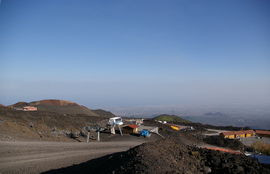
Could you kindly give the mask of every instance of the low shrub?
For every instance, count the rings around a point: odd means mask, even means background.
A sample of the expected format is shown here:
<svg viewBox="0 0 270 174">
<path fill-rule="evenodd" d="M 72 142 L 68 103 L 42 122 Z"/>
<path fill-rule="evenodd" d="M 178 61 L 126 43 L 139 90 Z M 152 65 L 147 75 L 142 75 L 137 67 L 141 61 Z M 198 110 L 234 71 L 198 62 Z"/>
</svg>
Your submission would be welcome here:
<svg viewBox="0 0 270 174">
<path fill-rule="evenodd" d="M 268 144 L 262 141 L 258 141 L 258 142 L 253 143 L 251 146 L 257 151 L 262 153 L 266 155 L 270 155 L 270 144 Z"/>
</svg>

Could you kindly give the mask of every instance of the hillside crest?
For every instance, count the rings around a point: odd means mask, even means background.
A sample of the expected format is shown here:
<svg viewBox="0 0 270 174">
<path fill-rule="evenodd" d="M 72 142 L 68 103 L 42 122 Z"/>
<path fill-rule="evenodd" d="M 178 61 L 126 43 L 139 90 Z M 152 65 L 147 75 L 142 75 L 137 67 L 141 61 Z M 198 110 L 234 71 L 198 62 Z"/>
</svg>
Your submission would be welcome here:
<svg viewBox="0 0 270 174">
<path fill-rule="evenodd" d="M 162 115 L 159 115 L 153 118 L 153 120 L 163 121 L 172 122 L 177 121 L 175 122 L 180 122 L 187 123 L 191 121 L 189 121 L 184 119 L 176 115 L 160 114 Z"/>
<path fill-rule="evenodd" d="M 27 106 L 34 106 L 38 108 L 38 111 L 57 112 L 55 113 L 66 114 L 81 114 L 93 116 L 98 116 L 100 115 L 96 113 L 90 109 L 82 105 L 77 104 L 77 103 L 66 100 L 50 99 L 44 99 L 46 100 L 35 101 L 27 103 L 28 102 L 18 102 L 15 104 L 9 106 L 9 107 L 14 108 L 21 108 Z"/>
</svg>

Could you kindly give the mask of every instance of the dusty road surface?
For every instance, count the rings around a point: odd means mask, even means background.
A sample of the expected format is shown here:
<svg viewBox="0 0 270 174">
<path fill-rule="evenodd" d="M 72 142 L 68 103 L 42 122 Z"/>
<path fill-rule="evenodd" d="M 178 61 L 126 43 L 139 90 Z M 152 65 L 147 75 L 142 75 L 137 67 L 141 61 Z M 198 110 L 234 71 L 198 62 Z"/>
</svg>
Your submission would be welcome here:
<svg viewBox="0 0 270 174">
<path fill-rule="evenodd" d="M 117 152 L 128 150 L 128 149 L 144 142 L 141 140 L 135 140 L 131 141 L 103 142 L 79 143 L 73 142 L 69 143 L 65 142 L 10 142 L 0 141 L 0 174 L 4 174 L 33 173 L 38 173 L 46 171 L 53 169 L 70 166 L 74 164 L 78 164 L 86 161 L 112 153 Z"/>
</svg>

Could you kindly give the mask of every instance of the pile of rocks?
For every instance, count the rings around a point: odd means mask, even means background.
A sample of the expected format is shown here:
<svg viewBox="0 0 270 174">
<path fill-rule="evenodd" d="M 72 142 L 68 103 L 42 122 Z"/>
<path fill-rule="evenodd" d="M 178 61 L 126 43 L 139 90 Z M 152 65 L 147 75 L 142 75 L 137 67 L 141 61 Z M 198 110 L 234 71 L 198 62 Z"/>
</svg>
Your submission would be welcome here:
<svg viewBox="0 0 270 174">
<path fill-rule="evenodd" d="M 169 138 L 168 139 L 160 140 L 153 142 L 146 143 L 128 150 L 128 151 L 105 156 L 101 158 L 96 159 L 77 165 L 66 168 L 50 171 L 46 173 L 115 173 L 119 174 L 128 173 L 134 174 L 135 173 L 146 173 L 150 174 L 163 173 L 196 174 L 206 174 L 211 173 L 216 174 L 220 173 L 241 174 L 266 174 L 270 173 L 269 169 L 264 167 L 254 159 L 245 156 L 219 152 L 200 148 L 193 146 L 189 146 L 185 145 L 177 139 Z"/>
</svg>

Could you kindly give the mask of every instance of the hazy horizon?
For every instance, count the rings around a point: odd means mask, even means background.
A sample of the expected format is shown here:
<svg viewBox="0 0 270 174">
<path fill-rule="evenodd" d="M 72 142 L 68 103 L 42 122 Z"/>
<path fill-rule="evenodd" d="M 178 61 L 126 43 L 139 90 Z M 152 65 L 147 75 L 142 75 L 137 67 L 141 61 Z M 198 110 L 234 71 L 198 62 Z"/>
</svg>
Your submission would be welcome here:
<svg viewBox="0 0 270 174">
<path fill-rule="evenodd" d="M 270 2 L 265 0 L 259 1 L 248 0 L 242 1 L 152 1 L 131 1 L 127 0 L 113 1 L 71 1 L 65 0 L 53 1 L 15 0 L 11 1 L 3 0 L 0 3 L 0 103 L 8 105 L 21 101 L 32 101 L 44 99 L 63 99 L 73 101 L 91 108 L 106 108 L 116 110 L 138 108 L 149 108 L 169 110 L 177 109 L 200 108 L 238 108 L 245 111 L 251 108 L 270 108 L 270 10 Z"/>
</svg>

